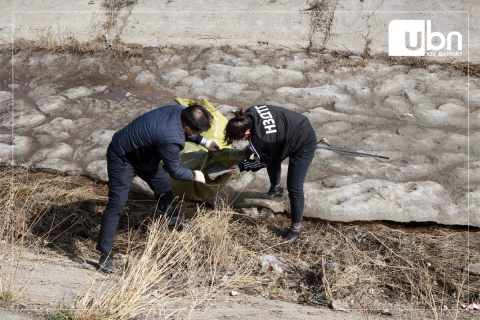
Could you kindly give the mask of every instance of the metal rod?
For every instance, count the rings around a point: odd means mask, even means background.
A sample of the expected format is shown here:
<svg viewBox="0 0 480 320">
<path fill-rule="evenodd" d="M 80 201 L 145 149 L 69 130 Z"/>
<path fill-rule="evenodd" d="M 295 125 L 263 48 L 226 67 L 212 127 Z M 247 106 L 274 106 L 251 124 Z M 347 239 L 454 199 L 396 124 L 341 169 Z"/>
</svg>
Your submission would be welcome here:
<svg viewBox="0 0 480 320">
<path fill-rule="evenodd" d="M 358 154 L 369 156 L 382 158 L 386 159 L 390 159 L 387 157 L 383 156 L 375 155 L 364 153 L 339 149 L 328 147 L 321 146 L 317 145 L 317 148 L 322 148 L 332 150 L 344 152 Z"/>
</svg>

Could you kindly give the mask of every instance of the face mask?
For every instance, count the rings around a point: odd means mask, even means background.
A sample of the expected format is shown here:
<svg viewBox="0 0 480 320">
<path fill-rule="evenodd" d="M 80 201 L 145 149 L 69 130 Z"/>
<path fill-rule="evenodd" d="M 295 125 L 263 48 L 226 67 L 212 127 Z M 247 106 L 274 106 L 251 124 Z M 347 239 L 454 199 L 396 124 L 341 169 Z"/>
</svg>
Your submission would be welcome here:
<svg viewBox="0 0 480 320">
<path fill-rule="evenodd" d="M 190 139 L 194 139 L 197 135 L 198 137 L 198 134 L 194 134 L 196 135 L 186 136 Z M 193 133 L 193 132 L 192 131 L 192 133 Z"/>
</svg>

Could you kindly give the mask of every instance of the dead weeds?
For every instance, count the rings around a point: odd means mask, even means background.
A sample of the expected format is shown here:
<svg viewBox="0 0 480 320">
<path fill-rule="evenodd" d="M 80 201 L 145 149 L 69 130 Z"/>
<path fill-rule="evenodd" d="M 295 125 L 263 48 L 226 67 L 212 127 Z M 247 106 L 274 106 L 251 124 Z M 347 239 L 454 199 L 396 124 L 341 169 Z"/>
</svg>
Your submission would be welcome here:
<svg viewBox="0 0 480 320">
<path fill-rule="evenodd" d="M 21 38 L 15 39 L 12 48 L 8 45 L 0 46 L 0 52 L 6 52 L 12 49 L 15 54 L 21 51 L 27 51 L 30 55 L 34 52 L 81 55 L 96 55 L 103 52 L 110 52 L 115 58 L 144 57 L 149 53 L 155 52 L 158 53 L 167 52 L 166 47 L 159 46 L 151 47 L 144 47 L 138 44 L 129 44 L 122 42 L 119 38 L 109 39 L 106 33 L 100 33 L 91 37 L 91 40 L 85 41 L 80 40 L 75 33 L 67 31 L 60 33 L 54 32 L 50 26 L 38 31 L 35 41 L 27 40 Z M 366 67 L 370 61 L 382 61 L 396 65 L 403 65 L 418 68 L 426 68 L 431 65 L 451 66 L 463 72 L 472 76 L 478 76 L 480 73 L 480 63 L 475 63 L 463 62 L 453 58 L 443 61 L 430 60 L 423 57 L 392 57 L 384 55 L 377 55 L 373 56 L 367 53 L 357 55 L 360 59 L 351 59 L 352 53 L 347 51 L 337 51 L 313 49 L 307 48 L 306 52 L 315 55 L 317 59 L 315 69 L 333 70 L 344 67 L 349 68 L 362 67 Z M 234 54 L 235 50 L 229 45 L 224 45 L 219 48 L 222 52 Z M 273 57 L 279 49 L 271 49 Z"/>
</svg>

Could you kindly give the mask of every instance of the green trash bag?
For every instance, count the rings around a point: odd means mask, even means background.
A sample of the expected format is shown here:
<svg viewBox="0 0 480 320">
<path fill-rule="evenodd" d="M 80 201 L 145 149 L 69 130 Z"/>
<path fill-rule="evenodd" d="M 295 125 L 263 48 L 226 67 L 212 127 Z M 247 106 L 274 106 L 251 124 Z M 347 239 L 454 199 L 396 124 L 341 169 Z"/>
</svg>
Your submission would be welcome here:
<svg viewBox="0 0 480 320">
<path fill-rule="evenodd" d="M 213 118 L 212 125 L 208 131 L 201 134 L 204 137 L 209 140 L 215 141 L 219 145 L 220 149 L 231 147 L 231 145 L 226 145 L 224 142 L 224 131 L 228 121 L 218 110 L 205 99 L 203 99 L 198 102 L 192 100 L 175 97 L 174 101 L 181 105 L 186 106 L 199 105 L 207 109 L 211 114 Z M 206 151 L 208 150 L 202 147 L 200 148 Z"/>
<path fill-rule="evenodd" d="M 180 157 L 182 166 L 188 169 L 202 171 L 212 162 L 218 161 L 227 166 L 230 167 L 243 161 L 246 157 L 242 150 L 227 148 L 231 145 L 225 145 L 223 141 L 224 130 L 228 120 L 214 107 L 210 104 L 207 100 L 203 99 L 198 103 L 194 101 L 185 99 L 175 98 L 176 102 L 182 105 L 188 106 L 196 104 L 203 106 L 211 113 L 214 118 L 211 129 L 201 135 L 208 139 L 215 141 L 220 146 L 220 150 L 217 152 L 208 151 L 203 147 L 190 142 L 185 142 L 185 147 L 180 153 Z M 170 178 L 171 187 L 174 196 L 179 198 L 200 201 L 204 201 L 211 195 L 219 191 L 227 182 L 231 175 L 228 174 L 211 181 L 205 173 L 207 184 L 203 184 L 192 181 L 181 181 Z"/>
</svg>

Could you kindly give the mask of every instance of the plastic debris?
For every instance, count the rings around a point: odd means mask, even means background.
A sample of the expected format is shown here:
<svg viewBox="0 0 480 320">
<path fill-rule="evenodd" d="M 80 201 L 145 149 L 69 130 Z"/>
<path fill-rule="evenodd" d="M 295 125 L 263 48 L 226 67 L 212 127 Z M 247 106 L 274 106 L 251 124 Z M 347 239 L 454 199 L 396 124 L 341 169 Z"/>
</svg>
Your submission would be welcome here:
<svg viewBox="0 0 480 320">
<path fill-rule="evenodd" d="M 231 296 L 237 296 L 239 293 L 236 291 L 232 291 L 231 294 Z"/>
<path fill-rule="evenodd" d="M 125 259 L 125 255 L 121 254 L 122 253 L 118 253 L 114 256 L 117 258 L 121 259 Z"/>
<path fill-rule="evenodd" d="M 334 310 L 341 311 L 346 311 L 346 312 L 350 311 L 348 304 L 343 302 L 339 300 L 334 300 L 332 303 L 332 307 Z"/>
<path fill-rule="evenodd" d="M 27 305 L 23 303 L 19 303 L 20 306 L 24 308 L 28 308 L 28 305 Z"/>
<path fill-rule="evenodd" d="M 224 275 L 221 279 L 222 281 L 226 281 L 230 279 L 229 278 L 227 275 Z"/>
<path fill-rule="evenodd" d="M 321 305 L 328 306 L 328 301 L 323 300 L 319 299 L 314 301 L 316 302 L 314 303 Z"/>
<path fill-rule="evenodd" d="M 125 95 L 127 97 L 134 95 L 133 94 L 129 92 L 126 92 Z"/>
<path fill-rule="evenodd" d="M 240 214 L 243 214 L 249 216 L 258 216 L 259 214 L 257 208 L 239 208 Z"/>
<path fill-rule="evenodd" d="M 360 237 L 358 238 L 357 239 L 357 243 L 361 244 L 366 242 L 367 238 L 365 237 Z"/>
<path fill-rule="evenodd" d="M 480 263 L 470 263 L 472 264 L 468 264 L 463 270 L 473 274 L 480 275 Z"/>
<path fill-rule="evenodd" d="M 164 290 L 161 286 L 157 285 L 157 288 L 159 291 L 163 291 Z"/>
<path fill-rule="evenodd" d="M 264 254 L 259 258 L 263 273 L 264 272 L 266 272 L 270 270 L 277 274 L 290 271 L 290 266 L 286 265 L 288 264 L 283 263 L 273 255 L 271 254 Z"/>
<path fill-rule="evenodd" d="M 473 303 L 469 305 L 463 304 L 462 307 L 463 309 L 472 310 L 480 310 L 480 304 L 478 303 Z"/>
<path fill-rule="evenodd" d="M 343 270 L 344 268 L 343 266 L 338 264 L 339 263 L 334 262 L 332 263 L 328 263 L 325 261 L 324 260 L 323 264 L 325 267 L 329 267 L 335 270 Z"/>
</svg>

